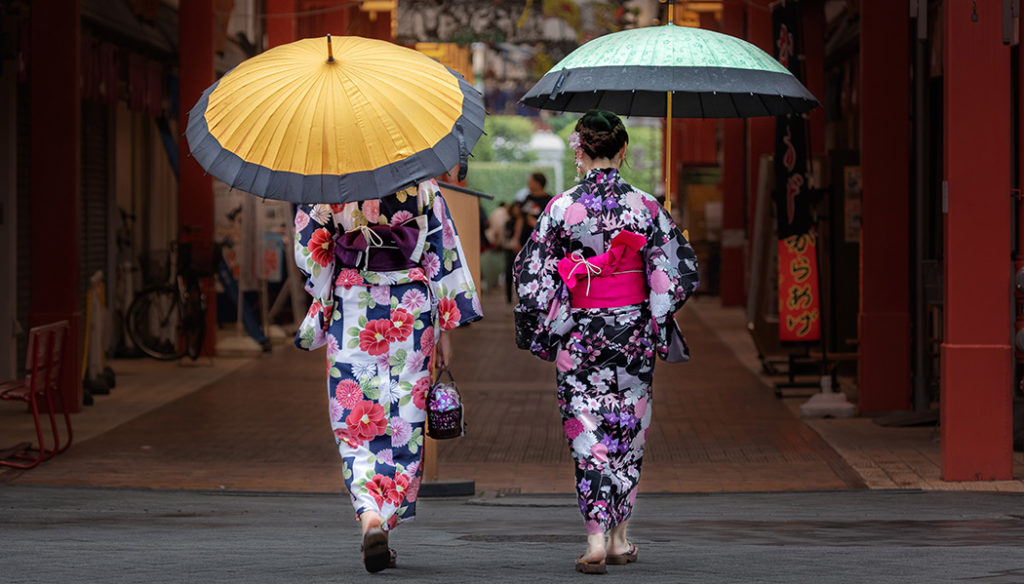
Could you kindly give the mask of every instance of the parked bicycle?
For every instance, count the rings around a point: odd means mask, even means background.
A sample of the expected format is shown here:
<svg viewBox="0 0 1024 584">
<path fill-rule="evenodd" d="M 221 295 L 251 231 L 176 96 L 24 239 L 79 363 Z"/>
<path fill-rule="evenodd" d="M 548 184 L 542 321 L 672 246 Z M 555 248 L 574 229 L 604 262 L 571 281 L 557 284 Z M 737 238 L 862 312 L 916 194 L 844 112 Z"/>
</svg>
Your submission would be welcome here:
<svg viewBox="0 0 1024 584">
<path fill-rule="evenodd" d="M 139 293 L 129 307 L 127 319 L 127 329 L 132 340 L 141 351 L 154 358 L 162 360 L 174 360 L 187 356 L 193 360 L 197 359 L 201 352 L 206 331 L 206 318 L 207 302 L 200 286 L 200 278 L 212 275 L 213 270 L 198 270 L 193 264 L 192 243 L 172 242 L 170 251 L 169 272 L 173 278 L 165 284 L 148 288 Z M 214 257 L 219 252 L 215 248 Z"/>
</svg>

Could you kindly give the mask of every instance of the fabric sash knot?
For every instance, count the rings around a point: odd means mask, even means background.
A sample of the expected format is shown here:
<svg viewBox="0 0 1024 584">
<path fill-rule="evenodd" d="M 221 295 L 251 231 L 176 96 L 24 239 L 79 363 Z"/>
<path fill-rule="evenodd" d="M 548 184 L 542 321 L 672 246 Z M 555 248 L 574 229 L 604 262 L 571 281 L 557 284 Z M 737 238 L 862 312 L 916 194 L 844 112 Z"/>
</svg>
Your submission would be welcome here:
<svg viewBox="0 0 1024 584">
<path fill-rule="evenodd" d="M 578 250 L 559 261 L 558 272 L 569 290 L 571 305 L 576 308 L 608 308 L 641 303 L 647 299 L 647 281 L 642 250 L 647 241 L 644 236 L 623 230 L 612 239 L 607 252 L 586 258 Z M 586 276 L 586 288 L 581 290 L 580 282 Z"/>
<path fill-rule="evenodd" d="M 360 268 L 369 271 L 390 271 L 410 269 L 418 265 L 423 246 L 424 232 L 418 224 L 378 225 L 362 225 L 340 235 L 335 245 L 335 254 L 341 265 Z"/>
</svg>

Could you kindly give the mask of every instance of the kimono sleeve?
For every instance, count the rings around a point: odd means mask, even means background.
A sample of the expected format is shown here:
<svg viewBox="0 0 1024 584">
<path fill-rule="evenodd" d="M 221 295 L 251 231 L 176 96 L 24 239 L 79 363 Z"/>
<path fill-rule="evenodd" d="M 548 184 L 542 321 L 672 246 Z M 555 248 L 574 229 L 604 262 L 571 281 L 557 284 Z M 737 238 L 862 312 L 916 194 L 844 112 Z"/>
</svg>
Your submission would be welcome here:
<svg viewBox="0 0 1024 584">
<path fill-rule="evenodd" d="M 568 291 L 557 271 L 558 262 L 567 254 L 567 244 L 558 226 L 559 222 L 553 214 L 561 212 L 558 204 L 549 204 L 548 209 L 540 217 L 531 237 L 515 259 L 513 271 L 519 303 L 515 309 L 516 342 L 519 348 L 530 350 L 536 356 L 545 360 L 554 360 L 568 323 Z"/>
<path fill-rule="evenodd" d="M 428 209 L 428 232 L 422 260 L 422 265 L 428 279 L 437 312 L 441 330 L 450 330 L 482 318 L 483 314 L 479 299 L 455 225 L 447 205 L 435 183 L 431 182 L 420 185 L 420 189 L 430 189 L 433 193 L 427 193 Z"/>
<path fill-rule="evenodd" d="M 688 354 L 673 315 L 686 301 L 698 285 L 697 263 L 694 251 L 667 212 L 659 205 L 653 219 L 651 234 L 645 254 L 646 268 L 649 286 L 649 304 L 655 328 L 659 356 L 670 361 L 687 360 Z M 669 347 L 678 339 L 682 353 L 669 359 Z"/>
<path fill-rule="evenodd" d="M 558 261 L 566 255 L 565 245 L 558 235 L 552 216 L 547 213 L 542 213 L 530 238 L 515 258 L 513 273 L 521 311 L 547 314 L 563 287 L 557 271 Z"/>
<path fill-rule="evenodd" d="M 333 295 L 335 257 L 334 250 L 336 229 L 330 205 L 301 205 L 296 209 L 294 255 L 297 267 L 307 278 L 305 286 L 306 291 L 317 300 L 331 299 Z"/>
</svg>

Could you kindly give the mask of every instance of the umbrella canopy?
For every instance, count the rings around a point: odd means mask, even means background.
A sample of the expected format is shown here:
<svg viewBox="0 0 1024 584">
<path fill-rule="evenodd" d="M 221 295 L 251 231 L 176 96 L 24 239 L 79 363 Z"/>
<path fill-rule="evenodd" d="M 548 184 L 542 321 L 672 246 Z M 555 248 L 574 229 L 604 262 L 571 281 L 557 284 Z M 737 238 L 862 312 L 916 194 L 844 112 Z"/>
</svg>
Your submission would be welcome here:
<svg viewBox="0 0 1024 584">
<path fill-rule="evenodd" d="M 581 112 L 591 109 L 604 109 L 623 115 L 666 117 L 667 105 L 666 92 L 672 92 L 672 118 L 716 118 L 770 116 L 805 113 L 818 105 L 817 100 L 784 66 L 760 49 L 738 38 L 708 30 L 668 25 L 625 30 L 599 37 L 581 46 L 556 64 L 521 100 L 525 104 L 542 109 Z"/>
<path fill-rule="evenodd" d="M 377 198 L 440 175 L 462 163 L 482 133 L 485 113 L 480 93 L 455 72 L 419 52 L 384 41 L 355 37 L 329 37 L 303 40 L 273 48 L 238 65 L 205 91 L 190 113 L 186 134 L 193 157 L 212 175 L 235 188 L 265 197 L 303 203 L 336 203 Z"/>
</svg>

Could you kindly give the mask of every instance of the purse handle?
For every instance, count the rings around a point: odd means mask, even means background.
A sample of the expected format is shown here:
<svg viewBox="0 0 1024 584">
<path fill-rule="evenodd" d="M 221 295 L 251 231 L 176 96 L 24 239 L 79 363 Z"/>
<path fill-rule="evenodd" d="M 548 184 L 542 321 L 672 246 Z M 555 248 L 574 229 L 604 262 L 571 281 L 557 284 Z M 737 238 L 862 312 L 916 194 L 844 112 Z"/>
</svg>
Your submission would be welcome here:
<svg viewBox="0 0 1024 584">
<path fill-rule="evenodd" d="M 453 385 L 457 384 L 448 366 L 442 367 L 438 368 L 436 376 L 432 379 L 431 384 L 432 385 L 436 384 L 440 380 L 442 375 L 446 372 L 449 379 Z"/>
</svg>

